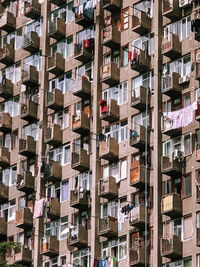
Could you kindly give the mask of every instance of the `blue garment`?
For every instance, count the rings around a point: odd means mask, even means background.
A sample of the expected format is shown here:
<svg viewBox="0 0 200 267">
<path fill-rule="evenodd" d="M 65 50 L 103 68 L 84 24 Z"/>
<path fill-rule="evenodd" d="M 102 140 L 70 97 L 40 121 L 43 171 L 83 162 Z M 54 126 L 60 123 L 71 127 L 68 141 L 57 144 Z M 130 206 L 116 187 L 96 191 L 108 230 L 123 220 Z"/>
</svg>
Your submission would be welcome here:
<svg viewBox="0 0 200 267">
<path fill-rule="evenodd" d="M 107 267 L 107 263 L 106 259 L 103 259 L 99 260 L 99 267 Z"/>
</svg>

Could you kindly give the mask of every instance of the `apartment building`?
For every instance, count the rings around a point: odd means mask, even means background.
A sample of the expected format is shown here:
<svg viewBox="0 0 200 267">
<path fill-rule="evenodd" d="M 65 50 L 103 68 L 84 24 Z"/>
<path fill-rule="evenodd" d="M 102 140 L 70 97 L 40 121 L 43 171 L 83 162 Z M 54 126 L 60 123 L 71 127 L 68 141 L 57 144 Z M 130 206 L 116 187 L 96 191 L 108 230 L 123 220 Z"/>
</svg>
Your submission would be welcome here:
<svg viewBox="0 0 200 267">
<path fill-rule="evenodd" d="M 21 244 L 21 248 L 7 255 L 5 260 L 10 264 L 39 267 L 124 267 L 128 266 L 173 267 L 200 267 L 200 132 L 199 128 L 200 116 L 200 29 L 200 0 L 73 0 L 0 0 L 0 105 L 0 242 L 13 241 Z M 4 259 L 0 257 L 0 264 L 4 264 Z"/>
</svg>

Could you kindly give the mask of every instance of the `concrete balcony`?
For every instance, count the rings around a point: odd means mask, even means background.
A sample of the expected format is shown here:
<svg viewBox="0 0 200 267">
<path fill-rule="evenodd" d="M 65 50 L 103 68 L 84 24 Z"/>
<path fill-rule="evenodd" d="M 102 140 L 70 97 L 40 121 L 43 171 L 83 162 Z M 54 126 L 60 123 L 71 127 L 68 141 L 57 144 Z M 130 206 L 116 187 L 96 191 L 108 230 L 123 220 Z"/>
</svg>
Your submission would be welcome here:
<svg viewBox="0 0 200 267">
<path fill-rule="evenodd" d="M 108 238 L 109 239 L 116 237 L 117 237 L 118 233 L 118 224 L 117 219 L 113 218 L 109 216 L 108 217 L 99 219 L 99 236 Z"/>
<path fill-rule="evenodd" d="M 129 214 L 129 222 L 130 226 L 136 227 L 137 228 L 141 230 L 145 228 L 145 224 L 149 224 L 149 217 L 148 210 L 147 206 L 145 209 L 145 205 L 141 204 L 132 209 Z M 146 221 L 145 212 L 147 213 L 146 216 L 147 216 L 147 220 Z M 145 210 L 146 208 L 146 212 Z"/>
<path fill-rule="evenodd" d="M 141 246 L 130 248 L 129 254 L 130 256 L 130 266 L 133 267 L 145 266 L 145 253 L 146 253 L 144 245 L 141 245 Z M 149 258 L 148 258 L 149 256 L 147 255 L 147 259 L 146 266 L 149 266 Z"/>
<path fill-rule="evenodd" d="M 53 197 L 51 197 L 48 201 L 47 213 L 47 217 L 51 220 L 54 220 L 60 218 L 60 203 L 58 199 L 59 198 Z"/>
<path fill-rule="evenodd" d="M 63 19 L 59 18 L 55 18 L 54 20 L 50 20 L 49 23 L 49 31 L 48 36 L 56 40 L 59 40 L 65 38 L 66 32 L 66 28 L 65 21 Z"/>
<path fill-rule="evenodd" d="M 72 153 L 71 168 L 80 172 L 83 172 L 89 170 L 90 166 L 90 156 L 88 155 L 86 150 L 82 149 L 78 150 L 80 151 L 73 151 Z"/>
<path fill-rule="evenodd" d="M 24 65 L 21 73 L 21 80 L 22 84 L 26 85 L 25 86 L 33 88 L 38 86 L 38 72 L 35 66 Z"/>
<path fill-rule="evenodd" d="M 2 63 L 6 65 L 7 66 L 12 65 L 14 62 L 14 55 L 15 53 L 14 48 L 12 44 L 4 44 L 3 47 L 0 48 L 0 63 Z"/>
<path fill-rule="evenodd" d="M 174 129 L 173 125 L 173 121 L 171 121 L 168 117 L 164 116 L 162 118 L 161 124 L 161 128 L 162 134 L 163 134 L 167 135 L 171 137 L 175 137 L 181 135 L 181 128 Z"/>
<path fill-rule="evenodd" d="M 178 73 L 174 72 L 172 73 L 167 75 L 162 78 L 162 92 L 163 94 L 168 96 L 172 98 L 173 99 L 179 98 L 181 94 L 181 88 L 179 82 L 180 75 Z"/>
<path fill-rule="evenodd" d="M 182 203 L 181 196 L 179 194 L 175 193 L 171 193 L 171 194 L 166 195 L 162 197 L 161 208 L 161 213 L 164 215 L 174 218 L 181 216 L 182 212 Z"/>
<path fill-rule="evenodd" d="M 120 11 L 120 10 L 122 6 L 122 1 L 120 0 L 103 0 L 103 9 L 108 11 L 110 12 L 114 12 L 112 13 L 116 12 Z"/>
<path fill-rule="evenodd" d="M 27 247 L 23 246 L 18 250 L 20 251 L 16 251 L 14 255 L 14 262 L 17 266 L 17 264 L 25 266 L 30 266 L 32 262 L 32 251 Z"/>
<path fill-rule="evenodd" d="M 7 237 L 7 227 L 6 220 L 4 218 L 0 217 L 0 238 L 1 240 Z"/>
<path fill-rule="evenodd" d="M 47 96 L 46 103 L 47 108 L 48 108 L 52 109 L 56 111 L 63 108 L 64 98 L 62 91 L 58 89 L 54 89 L 53 92 L 47 92 Z"/>
<path fill-rule="evenodd" d="M 66 3 L 66 1 L 64 0 L 50 0 L 51 3 L 55 5 L 59 6 Z"/>
<path fill-rule="evenodd" d="M 59 182 L 61 181 L 62 175 L 62 168 L 60 164 L 58 163 L 60 162 L 54 161 L 50 161 L 50 163 L 46 165 L 45 164 L 44 173 L 44 180 L 50 182 L 54 183 Z"/>
<path fill-rule="evenodd" d="M 180 14 L 179 1 L 175 0 L 163 0 L 163 16 L 164 16 L 170 19 L 174 19 L 180 16 Z"/>
<path fill-rule="evenodd" d="M 162 156 L 161 161 L 161 170 L 163 174 L 170 176 L 181 176 L 182 172 L 182 161 L 181 163 L 180 158 L 174 158 L 173 153 L 172 158 L 171 158 L 167 156 Z"/>
<path fill-rule="evenodd" d="M 9 189 L 8 186 L 7 186 L 1 182 L 0 183 L 0 204 L 2 204 L 8 201 L 8 193 Z"/>
<path fill-rule="evenodd" d="M 149 183 L 150 171 L 148 167 L 147 167 L 147 171 L 146 168 L 144 165 L 142 165 L 139 161 L 135 161 L 131 163 L 130 176 L 130 186 L 141 189 L 144 188 L 145 184 L 145 181 L 148 185 Z M 146 182 L 145 180 L 146 171 L 148 172 L 147 173 Z"/>
<path fill-rule="evenodd" d="M 88 246 L 88 233 L 84 226 L 80 225 L 76 226 L 73 227 L 75 228 L 71 230 L 67 241 L 69 246 L 75 247 L 80 249 Z"/>
<path fill-rule="evenodd" d="M 182 242 L 178 236 L 174 235 L 171 235 L 173 236 L 161 238 L 161 256 L 164 257 L 168 258 L 172 260 L 179 259 L 177 258 L 182 258 Z"/>
<path fill-rule="evenodd" d="M 116 182 L 116 178 L 111 176 L 110 176 L 106 179 L 101 179 L 99 183 L 99 197 L 106 198 L 104 199 L 110 200 L 114 199 L 118 197 L 118 184 Z"/>
<path fill-rule="evenodd" d="M 149 129 L 141 125 L 137 124 L 136 123 L 133 127 L 133 130 L 130 130 L 130 146 L 141 150 L 144 150 L 146 145 L 148 146 L 150 145 L 149 134 Z"/>
<path fill-rule="evenodd" d="M 10 153 L 8 149 L 9 148 L 3 147 L 0 149 L 0 167 L 5 168 L 3 167 L 7 167 L 10 163 Z"/>
<path fill-rule="evenodd" d="M 12 129 L 12 119 L 9 114 L 5 112 L 1 112 L 0 115 L 0 132 L 5 133 L 7 133 L 11 131 Z"/>
<path fill-rule="evenodd" d="M 16 216 L 15 221 L 16 227 L 24 229 L 29 229 L 33 227 L 33 214 L 30 210 L 29 208 L 25 208 L 21 210 L 17 210 L 16 212 Z"/>
<path fill-rule="evenodd" d="M 171 59 L 175 59 L 181 56 L 181 43 L 179 39 L 178 35 L 171 33 L 170 33 L 168 37 L 163 39 L 162 44 L 162 55 L 170 58 Z"/>
<path fill-rule="evenodd" d="M 149 92 L 147 88 L 143 86 L 141 86 L 137 88 L 133 90 L 132 89 L 131 103 L 131 107 L 136 109 L 140 111 L 142 111 L 146 110 L 146 106 L 148 108 L 150 104 L 150 96 Z"/>
<path fill-rule="evenodd" d="M 45 143 L 50 145 L 54 147 L 58 146 L 62 144 L 62 136 L 63 136 L 61 127 L 59 126 L 61 125 L 54 124 L 50 127 L 45 128 L 44 133 L 44 141 Z"/>
<path fill-rule="evenodd" d="M 38 108 L 38 104 L 30 100 L 27 100 L 27 102 L 23 104 L 21 104 L 21 117 L 20 115 L 21 119 L 22 119 L 31 123 L 37 120 L 37 114 Z"/>
<path fill-rule="evenodd" d="M 142 74 L 148 70 L 149 70 L 150 66 L 150 57 L 146 52 L 146 51 L 139 49 L 135 49 L 133 53 L 133 59 L 131 61 L 131 69 L 138 72 Z"/>
<path fill-rule="evenodd" d="M 117 161 L 119 157 L 119 145 L 117 141 L 113 138 L 108 138 L 108 140 L 106 141 L 100 141 L 99 144 L 99 156 L 100 158 L 108 161 L 112 163 Z"/>
<path fill-rule="evenodd" d="M 117 64 L 113 62 L 107 64 L 105 64 L 101 66 L 101 72 L 100 74 L 101 78 L 101 82 L 103 82 L 111 86 L 113 86 L 119 84 L 120 78 L 120 72 L 119 68 Z"/>
<path fill-rule="evenodd" d="M 1 81 L 0 84 L 0 97 L 5 98 L 3 99 L 8 99 L 12 97 L 13 97 L 13 83 L 4 76 L 3 76 Z"/>
<path fill-rule="evenodd" d="M 64 73 L 65 67 L 65 60 L 62 54 L 61 54 L 57 52 L 56 54 L 51 57 L 48 57 L 48 69 L 47 71 L 55 75 L 58 75 Z"/>
<path fill-rule="evenodd" d="M 87 62 L 92 60 L 93 56 L 94 44 L 94 38 L 87 40 L 89 44 L 89 48 L 85 43 L 86 42 L 85 40 L 80 43 L 74 44 L 74 58 L 79 61 L 83 63 L 87 63 Z"/>
<path fill-rule="evenodd" d="M 90 131 L 90 119 L 86 113 L 82 111 L 79 114 L 72 116 L 72 131 L 78 134 L 83 135 L 88 135 Z"/>
<path fill-rule="evenodd" d="M 83 10 L 81 14 L 80 13 L 78 9 L 77 11 L 75 6 L 75 23 L 85 28 L 89 27 L 90 26 L 94 23 L 94 16 L 93 9 L 92 7 L 88 9 L 85 8 L 86 4 L 85 2 L 83 5 Z"/>
<path fill-rule="evenodd" d="M 83 189 L 84 190 L 80 189 L 73 189 L 75 190 L 71 190 L 70 195 L 70 207 L 75 208 L 82 211 L 87 210 L 88 210 L 89 200 L 89 192 L 87 190 Z"/>
<path fill-rule="evenodd" d="M 20 191 L 27 193 L 32 193 L 34 190 L 35 182 L 35 178 L 30 171 L 24 171 L 24 172 L 17 175 L 17 189 Z"/>
<path fill-rule="evenodd" d="M 132 18 L 132 31 L 133 31 L 141 35 L 144 35 L 151 31 L 151 20 L 150 15 L 149 17 L 147 13 L 140 11 L 136 11 Z"/>
<path fill-rule="evenodd" d="M 25 139 L 19 139 L 19 154 L 25 156 L 29 158 L 34 158 L 36 154 L 36 142 L 32 136 L 27 136 L 27 138 Z"/>
<path fill-rule="evenodd" d="M 5 31 L 9 33 L 14 31 L 16 27 L 16 19 L 13 13 L 9 12 L 10 11 L 5 11 L 4 13 L 0 15 L 0 30 L 1 30 Z"/>
<path fill-rule="evenodd" d="M 38 32 L 31 31 L 23 35 L 23 42 L 22 46 L 24 50 L 30 52 L 31 54 L 37 52 L 39 50 L 40 46 L 40 39 L 37 33 Z"/>
<path fill-rule="evenodd" d="M 91 95 L 91 83 L 86 76 L 82 76 L 80 79 L 74 80 L 72 85 L 73 95 L 74 95 L 81 98 L 82 99 L 89 99 Z"/>
<path fill-rule="evenodd" d="M 102 44 L 107 47 L 113 49 L 115 49 L 119 47 L 120 46 L 121 34 L 116 24 L 115 24 L 107 26 L 103 30 L 103 37 Z"/>
<path fill-rule="evenodd" d="M 108 102 L 105 100 L 101 100 L 100 103 L 100 117 L 101 119 L 111 123 L 116 121 L 119 120 L 119 106 L 116 100 L 112 99 L 111 98 Z"/>
<path fill-rule="evenodd" d="M 25 0 L 24 3 L 24 16 L 25 16 L 31 19 L 38 19 L 36 18 L 40 17 L 41 13 L 41 4 L 37 1 L 39 0 L 35 0 L 27 1 Z"/>
<path fill-rule="evenodd" d="M 51 258 L 55 257 L 59 255 L 59 242 L 56 237 L 57 236 L 47 236 L 49 237 L 45 237 L 42 239 L 41 246 L 41 251 L 40 249 L 41 255 L 46 256 Z"/>
</svg>

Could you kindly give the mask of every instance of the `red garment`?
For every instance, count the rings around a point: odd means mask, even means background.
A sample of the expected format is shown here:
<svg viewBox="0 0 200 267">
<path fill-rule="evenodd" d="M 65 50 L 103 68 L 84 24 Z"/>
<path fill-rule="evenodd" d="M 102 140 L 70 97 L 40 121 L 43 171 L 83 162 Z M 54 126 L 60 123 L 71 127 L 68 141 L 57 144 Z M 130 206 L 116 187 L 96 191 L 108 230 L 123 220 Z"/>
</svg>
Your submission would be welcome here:
<svg viewBox="0 0 200 267">
<path fill-rule="evenodd" d="M 98 267 L 99 265 L 99 261 L 96 259 L 94 259 L 94 262 L 93 267 Z"/>
<path fill-rule="evenodd" d="M 133 60 L 135 61 L 139 61 L 139 51 L 136 49 L 134 49 Z"/>
<path fill-rule="evenodd" d="M 100 111 L 101 113 L 105 113 L 109 111 L 108 110 L 107 101 L 105 100 L 101 100 L 100 103 Z"/>
<path fill-rule="evenodd" d="M 90 47 L 90 43 L 89 40 L 84 40 L 84 48 L 89 48 Z"/>
<path fill-rule="evenodd" d="M 129 62 L 132 58 L 132 52 L 130 51 L 128 51 L 128 60 Z"/>
</svg>

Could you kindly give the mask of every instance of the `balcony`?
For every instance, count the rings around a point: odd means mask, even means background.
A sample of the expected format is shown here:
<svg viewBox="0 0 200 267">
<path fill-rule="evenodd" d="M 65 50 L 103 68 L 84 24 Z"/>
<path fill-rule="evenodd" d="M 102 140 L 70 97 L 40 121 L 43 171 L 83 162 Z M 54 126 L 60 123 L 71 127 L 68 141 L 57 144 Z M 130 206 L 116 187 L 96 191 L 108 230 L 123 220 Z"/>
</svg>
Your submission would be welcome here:
<svg viewBox="0 0 200 267">
<path fill-rule="evenodd" d="M 31 158 L 35 157 L 36 153 L 36 142 L 32 136 L 27 136 L 27 138 L 25 139 L 19 139 L 19 154 L 23 156 L 25 156 L 29 158 Z"/>
<path fill-rule="evenodd" d="M 112 163 L 117 162 L 117 161 L 119 157 L 119 145 L 117 141 L 113 138 L 108 138 L 107 141 L 100 141 L 99 144 L 99 156 L 100 158 L 108 161 Z"/>
<path fill-rule="evenodd" d="M 99 236 L 108 238 L 109 239 L 116 237 L 117 237 L 118 233 L 118 224 L 117 219 L 116 219 L 112 217 L 108 216 L 109 217 L 99 219 Z"/>
<path fill-rule="evenodd" d="M 54 89 L 54 91 L 52 92 L 47 92 L 47 101 L 46 99 L 47 105 L 46 103 L 47 108 L 54 109 L 52 110 L 56 111 L 63 108 L 64 98 L 62 91 L 58 89 Z"/>
<path fill-rule="evenodd" d="M 88 135 L 90 131 L 90 119 L 86 113 L 82 111 L 78 114 L 73 116 L 72 119 L 72 131 L 78 134 L 83 135 Z"/>
<path fill-rule="evenodd" d="M 197 162 L 200 162 L 200 143 L 198 143 L 200 142 L 196 143 L 195 148 L 195 158 Z"/>
<path fill-rule="evenodd" d="M 32 249 L 31 251 L 28 247 L 22 246 L 19 250 L 19 251 L 17 250 L 14 255 L 14 262 L 17 266 L 17 264 L 26 266 L 30 266 L 32 262 Z"/>
<path fill-rule="evenodd" d="M 145 224 L 149 224 L 149 221 L 148 208 L 144 206 L 146 205 L 140 204 L 132 209 L 129 214 L 130 214 L 129 220 L 129 224 L 134 227 L 135 227 L 141 230 L 145 228 Z M 147 216 L 147 219 L 146 221 L 146 217 Z M 146 212 L 146 216 L 145 216 L 145 214 Z"/>
<path fill-rule="evenodd" d="M 133 52 L 131 63 L 131 69 L 140 73 L 143 73 L 150 69 L 150 57 L 147 53 L 146 51 L 140 49 L 136 49 L 136 47 Z"/>
<path fill-rule="evenodd" d="M 175 218 L 181 215 L 182 213 L 182 203 L 181 196 L 179 194 L 175 193 L 172 193 L 162 197 L 161 208 L 161 213 L 164 215 L 169 216 L 173 218 Z"/>
<path fill-rule="evenodd" d="M 24 172 L 17 175 L 17 189 L 20 191 L 27 193 L 32 193 L 34 191 L 35 179 L 35 178 L 30 171 L 24 171 Z"/>
<path fill-rule="evenodd" d="M 23 42 L 22 46 L 24 50 L 30 52 L 30 53 L 34 53 L 38 51 L 40 47 L 40 39 L 37 33 L 38 32 L 31 31 L 23 35 Z"/>
<path fill-rule="evenodd" d="M 93 7 L 88 8 L 84 8 L 86 7 L 86 3 L 83 4 L 77 7 L 75 7 L 75 23 L 86 28 L 90 26 L 94 23 L 94 16 Z"/>
<path fill-rule="evenodd" d="M 87 247 L 88 243 L 88 233 L 84 226 L 80 225 L 76 226 L 73 227 L 75 228 L 70 229 L 70 233 L 67 242 L 68 240 L 68 245 L 71 246 L 76 247 L 80 249 L 81 248 Z"/>
<path fill-rule="evenodd" d="M 52 236 L 45 237 L 42 239 L 41 246 L 41 255 L 46 256 L 51 258 L 55 257 L 59 255 L 59 242 L 56 237 L 51 235 Z"/>
<path fill-rule="evenodd" d="M 93 56 L 94 44 L 94 38 L 90 38 L 92 39 L 82 41 L 81 43 L 78 43 L 74 45 L 74 58 L 79 61 L 83 63 L 87 63 L 87 62 L 92 60 Z"/>
<path fill-rule="evenodd" d="M 112 99 L 110 99 L 108 103 L 106 100 L 102 99 L 100 102 L 100 117 L 101 119 L 111 123 L 116 121 L 119 120 L 119 106 L 116 100 Z"/>
<path fill-rule="evenodd" d="M 44 141 L 45 143 L 50 145 L 54 147 L 57 146 L 61 145 L 62 143 L 62 130 L 60 126 L 61 125 L 55 124 L 54 124 L 50 127 L 45 128 L 44 133 Z"/>
<path fill-rule="evenodd" d="M 21 119 L 22 119 L 29 122 L 33 122 L 37 120 L 37 116 L 38 104 L 30 100 L 27 100 L 27 103 L 23 104 L 21 104 L 21 117 L 20 115 Z"/>
<path fill-rule="evenodd" d="M 120 0 L 103 0 L 103 9 L 108 11 L 111 12 L 115 13 L 116 12 L 120 11 L 120 10 L 122 6 L 122 1 Z"/>
<path fill-rule="evenodd" d="M 6 11 L 1 15 L 0 16 L 0 30 L 1 30 L 5 31 L 9 33 L 14 31 L 16 26 L 16 19 L 13 13 L 9 12 L 10 11 Z"/>
<path fill-rule="evenodd" d="M 47 71 L 55 75 L 58 75 L 64 72 L 65 68 L 65 59 L 64 59 L 62 54 L 58 53 L 57 53 L 51 57 L 48 57 L 48 69 Z"/>
<path fill-rule="evenodd" d="M 30 1 L 24 1 L 24 16 L 25 16 L 31 19 L 38 19 L 36 18 L 40 17 L 41 13 L 41 4 L 37 1 L 39 0 L 30 0 L 32 1 L 28 0 Z"/>
<path fill-rule="evenodd" d="M 163 116 L 162 119 L 161 126 L 162 134 L 163 134 L 167 135 L 171 137 L 175 137 L 181 135 L 181 128 L 178 128 L 174 129 L 173 125 L 173 121 L 168 118 L 167 116 Z"/>
<path fill-rule="evenodd" d="M 0 204 L 2 204 L 8 201 L 8 193 L 9 189 L 7 185 L 6 185 L 1 182 L 0 183 Z"/>
<path fill-rule="evenodd" d="M 0 149 L 0 167 L 7 167 L 10 163 L 10 153 L 8 149 L 9 148 L 3 147 Z"/>
<path fill-rule="evenodd" d="M 110 176 L 106 179 L 101 179 L 99 183 L 99 197 L 106 198 L 104 199 L 110 200 L 114 199 L 118 197 L 118 184 L 116 182 L 116 178 L 111 176 Z"/>
<path fill-rule="evenodd" d="M 180 76 L 178 73 L 174 72 L 172 73 L 167 75 L 162 78 L 162 92 L 163 94 L 168 96 L 174 99 L 179 98 L 181 94 L 181 88 L 179 84 L 179 80 Z"/>
<path fill-rule="evenodd" d="M 148 185 L 149 183 L 150 171 L 148 166 L 146 171 L 146 167 L 139 162 L 141 161 L 135 161 L 131 163 L 130 176 L 130 186 L 141 189 L 144 188 L 145 184 L 145 181 Z M 147 175 L 146 179 L 145 180 L 145 175 Z M 146 172 L 147 170 L 147 174 Z"/>
<path fill-rule="evenodd" d="M 3 75 L 0 83 L 0 97 L 5 98 L 3 99 L 8 99 L 12 97 L 13 97 L 13 83 L 4 76 Z"/>
<path fill-rule="evenodd" d="M 6 222 L 4 218 L 0 217 L 0 239 L 2 242 L 2 239 L 6 238 L 7 234 L 7 226 Z"/>
<path fill-rule="evenodd" d="M 80 172 L 83 172 L 89 170 L 90 164 L 90 156 L 88 155 L 86 150 L 82 149 L 80 149 L 80 150 L 72 152 L 71 168 Z"/>
<path fill-rule="evenodd" d="M 52 198 L 51 197 L 49 201 L 48 199 L 47 210 L 47 217 L 52 220 L 58 219 L 60 216 L 60 203 L 58 199 L 59 198 L 53 197 Z"/>
<path fill-rule="evenodd" d="M 54 183 L 59 182 L 61 181 L 62 175 L 62 168 L 60 164 L 58 163 L 60 162 L 54 161 L 50 161 L 50 163 L 49 164 L 45 164 L 43 169 L 44 175 L 44 180 L 50 182 Z"/>
<path fill-rule="evenodd" d="M 110 63 L 106 64 L 105 64 L 101 66 L 101 82 L 103 82 L 111 86 L 113 86 L 119 84 L 120 78 L 120 72 L 119 68 L 117 64 L 113 62 Z"/>
<path fill-rule="evenodd" d="M 16 227 L 24 229 L 29 229 L 33 227 L 33 214 L 30 210 L 29 208 L 24 208 L 24 209 L 16 211 L 16 217 L 15 221 Z"/>
<path fill-rule="evenodd" d="M 12 65 L 14 62 L 14 49 L 12 44 L 4 44 L 3 47 L 0 48 L 0 63 L 2 63 L 6 65 L 7 66 Z"/>
<path fill-rule="evenodd" d="M 149 129 L 144 126 L 137 124 L 135 124 L 132 131 L 131 129 L 130 132 L 130 146 L 138 149 L 143 150 L 145 149 L 145 146 L 149 146 L 150 145 L 149 134 Z"/>
<path fill-rule="evenodd" d="M 50 0 L 51 3 L 55 5 L 59 6 L 66 3 L 66 1 L 64 0 Z"/>
<path fill-rule="evenodd" d="M 151 31 L 151 20 L 150 16 L 146 13 L 142 11 L 134 10 L 136 14 L 133 15 L 132 20 L 132 31 L 133 31 L 141 35 L 144 35 Z"/>
<path fill-rule="evenodd" d="M 142 111 L 146 110 L 146 106 L 148 108 L 150 104 L 150 96 L 149 91 L 146 87 L 142 86 L 141 86 L 137 88 L 133 90 L 132 89 L 131 103 L 131 107 L 136 109 L 140 111 Z"/>
<path fill-rule="evenodd" d="M 161 238 L 161 256 L 164 257 L 168 258 L 172 260 L 179 258 L 182 258 L 182 242 L 178 236 L 174 235 L 173 236 Z"/>
<path fill-rule="evenodd" d="M 81 78 L 73 81 L 72 88 L 73 92 L 73 96 L 74 95 L 81 98 L 82 99 L 89 99 L 91 95 L 91 83 L 86 76 L 81 76 Z"/>
<path fill-rule="evenodd" d="M 26 86 L 31 88 L 31 89 L 38 86 L 38 72 L 35 66 L 24 65 L 22 69 L 21 82 Z"/>
<path fill-rule="evenodd" d="M 103 37 L 102 44 L 107 47 L 112 49 L 116 49 L 120 47 L 121 34 L 116 24 L 115 24 L 107 26 L 103 30 Z"/>
<path fill-rule="evenodd" d="M 78 189 L 71 190 L 70 195 L 70 207 L 75 208 L 82 211 L 87 210 L 88 210 L 89 200 L 89 193 L 86 189 L 82 188 Z"/>
<path fill-rule="evenodd" d="M 179 39 L 178 35 L 172 33 L 167 36 L 167 37 L 163 39 L 162 44 L 162 55 L 170 58 L 171 59 L 175 59 L 181 56 L 181 43 Z"/>
<path fill-rule="evenodd" d="M 174 157 L 174 153 L 173 153 L 171 158 L 168 156 L 162 156 L 161 161 L 161 170 L 163 174 L 170 176 L 181 176 L 182 172 L 182 164 L 181 157 Z"/>
<path fill-rule="evenodd" d="M 163 0 L 163 16 L 164 16 L 170 19 L 174 19 L 178 17 L 179 17 L 180 14 L 179 1 L 175 0 Z"/>
<path fill-rule="evenodd" d="M 145 253 L 146 253 L 144 245 L 143 244 L 137 247 L 130 248 L 130 266 L 134 266 L 137 267 L 141 266 L 145 266 Z M 146 263 L 148 267 L 149 265 L 149 261 L 148 257 L 149 257 L 147 254 L 147 261 Z"/>
<path fill-rule="evenodd" d="M 12 119 L 9 114 L 5 112 L 1 112 L 0 115 L 0 132 L 5 133 L 7 133 L 11 131 L 12 129 Z"/>
<path fill-rule="evenodd" d="M 66 27 L 65 22 L 63 19 L 59 18 L 55 18 L 54 20 L 50 20 L 49 23 L 49 31 L 48 36 L 56 40 L 59 40 L 65 38 L 66 31 Z"/>
</svg>

